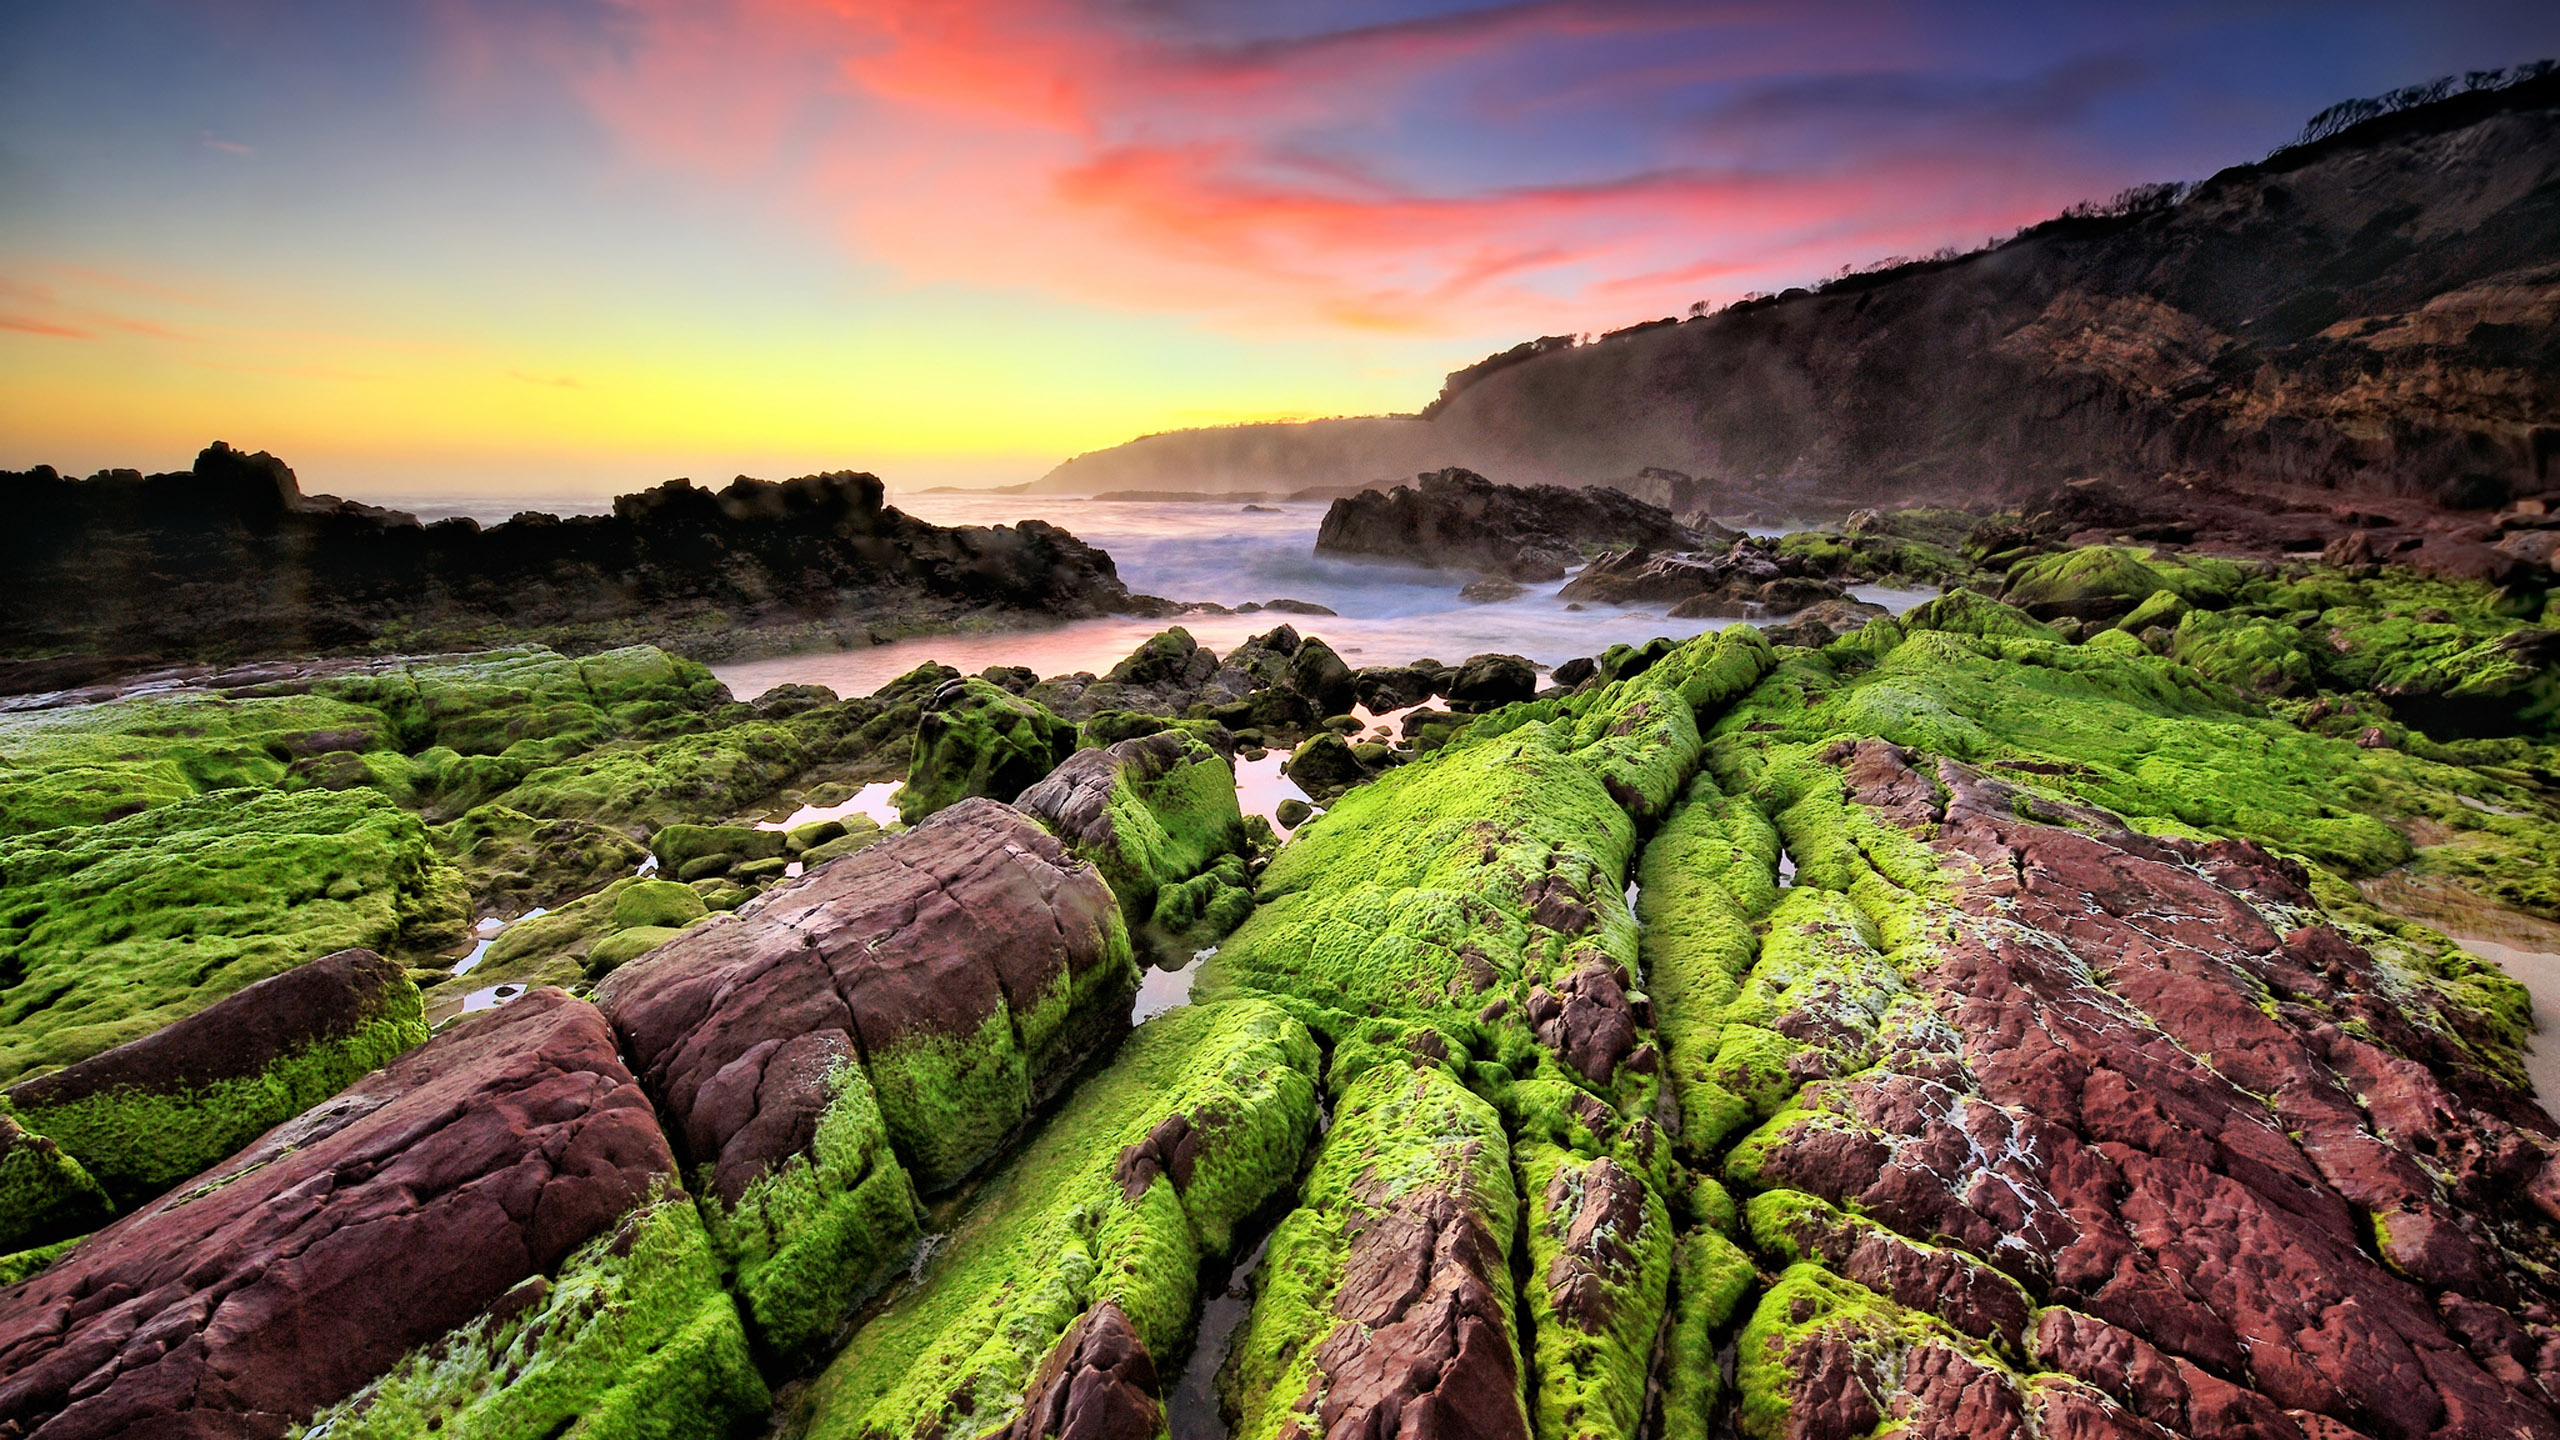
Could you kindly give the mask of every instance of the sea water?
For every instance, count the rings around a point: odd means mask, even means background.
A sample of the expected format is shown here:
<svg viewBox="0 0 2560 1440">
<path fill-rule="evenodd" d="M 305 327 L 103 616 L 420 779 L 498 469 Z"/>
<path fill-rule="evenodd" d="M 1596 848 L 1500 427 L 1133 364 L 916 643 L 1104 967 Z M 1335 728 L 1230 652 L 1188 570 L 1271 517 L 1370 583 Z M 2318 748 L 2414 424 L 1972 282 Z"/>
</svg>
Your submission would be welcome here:
<svg viewBox="0 0 2560 1440">
<path fill-rule="evenodd" d="M 1564 581 L 1533 584 L 1512 600 L 1478 604 L 1458 598 L 1473 574 L 1315 554 L 1314 541 L 1326 504 L 1282 501 L 1247 510 L 1241 502 L 1097 502 L 1071 496 L 892 495 L 891 503 L 917 518 L 944 525 L 996 525 L 1037 518 L 1058 525 L 1110 554 L 1132 592 L 1231 607 L 1286 598 L 1325 606 L 1333 617 L 1266 611 L 1240 615 L 1197 614 L 1162 620 L 1110 617 L 1047 626 L 916 638 L 856 650 L 811 652 L 713 667 L 734 694 L 747 699 L 784 682 L 825 685 L 840 695 L 863 695 L 929 661 L 976 673 L 993 666 L 1026 666 L 1044 678 L 1083 672 L 1102 674 L 1151 636 L 1174 623 L 1220 654 L 1283 623 L 1327 641 L 1354 668 L 1433 658 L 1452 665 L 1480 653 L 1518 653 L 1545 669 L 1577 656 L 1596 655 L 1613 643 L 1640 643 L 1660 635 L 1682 640 L 1735 622 L 1668 618 L 1662 606 L 1570 605 L 1558 596 Z M 1900 613 L 1935 593 L 1861 585 L 1852 592 Z"/>
</svg>

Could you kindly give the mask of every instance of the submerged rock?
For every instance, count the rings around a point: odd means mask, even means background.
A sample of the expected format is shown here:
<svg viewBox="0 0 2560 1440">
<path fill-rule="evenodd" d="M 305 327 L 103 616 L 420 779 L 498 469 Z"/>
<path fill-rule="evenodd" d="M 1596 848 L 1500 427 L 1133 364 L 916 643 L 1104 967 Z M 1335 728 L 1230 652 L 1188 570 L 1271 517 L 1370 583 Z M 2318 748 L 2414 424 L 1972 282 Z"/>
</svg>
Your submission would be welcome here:
<svg viewBox="0 0 2560 1440">
<path fill-rule="evenodd" d="M 540 990 L 420 1047 L 171 1195 L 108 1227 L 8 1294 L 0 1312 L 0 1428 L 73 1440 L 145 1433 L 279 1436 L 316 1419 L 341 1436 L 437 1432 L 467 1438 L 546 1434 L 584 1419 L 592 1433 L 716 1436 L 767 1400 L 691 1205 L 675 1192 L 676 1162 L 598 1012 L 559 991 Z"/>
</svg>

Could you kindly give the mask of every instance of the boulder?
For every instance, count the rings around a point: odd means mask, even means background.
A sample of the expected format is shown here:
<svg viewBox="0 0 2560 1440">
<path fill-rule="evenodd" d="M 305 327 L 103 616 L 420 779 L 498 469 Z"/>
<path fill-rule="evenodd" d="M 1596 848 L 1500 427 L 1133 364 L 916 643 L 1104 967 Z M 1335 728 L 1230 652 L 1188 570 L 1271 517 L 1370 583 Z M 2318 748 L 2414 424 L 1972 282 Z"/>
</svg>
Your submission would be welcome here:
<svg viewBox="0 0 2560 1440">
<path fill-rule="evenodd" d="M 1357 702 L 1376 714 L 1412 707 L 1428 701 L 1436 691 L 1437 671 L 1419 666 L 1372 666 L 1359 670 L 1354 677 L 1354 695 Z"/>
<path fill-rule="evenodd" d="M 782 856 L 787 850 L 787 838 L 780 832 L 741 826 L 712 826 L 680 823 L 661 827 L 651 837 L 650 847 L 662 874 L 688 880 L 728 870 L 739 863 Z"/>
<path fill-rule="evenodd" d="M 1890 613 L 1885 606 L 1851 598 L 1833 598 L 1808 606 L 1782 625 L 1767 627 L 1765 632 L 1772 643 L 1818 648 L 1846 635 L 1860 631 L 1870 620 Z"/>
<path fill-rule="evenodd" d="M 1154 918 L 1159 890 L 1202 874 L 1222 857 L 1248 852 L 1251 845 L 1236 797 L 1234 771 L 1226 758 L 1186 732 L 1171 730 L 1079 752 L 1018 798 L 1017 807 L 1067 843 L 1076 856 L 1097 866 L 1133 926 Z"/>
<path fill-rule="evenodd" d="M 349 948 L 258 982 L 156 1032 L 9 1088 L 8 1105 L 25 1123 L 68 1151 L 109 1192 L 128 1205 L 213 1165 L 273 1126 L 316 1104 L 427 1039 L 423 1003 L 404 967 L 366 950 Z"/>
<path fill-rule="evenodd" d="M 1321 800 L 1331 798 L 1366 778 L 1366 773 L 1348 742 L 1336 733 L 1324 732 L 1312 736 L 1297 747 L 1284 766 L 1285 774 L 1311 796 Z"/>
<path fill-rule="evenodd" d="M 1675 603 L 1724 585 L 1729 577 L 1728 568 L 1714 560 L 1686 555 L 1659 554 L 1642 545 L 1598 555 L 1557 593 L 1564 599 L 1621 605 Z"/>
<path fill-rule="evenodd" d="M 461 1024 L 282 1126 L 190 1185 L 99 1232 L 8 1295 L 0 1330 L 0 1433 L 77 1439 L 148 1434 L 188 1437 L 280 1436 L 315 1420 L 343 1435 L 425 1431 L 470 1438 L 555 1433 L 584 1418 L 598 1433 L 715 1436 L 768 1402 L 663 1132 L 596 1009 L 557 990 L 541 989 Z"/>
<path fill-rule="evenodd" d="M 1010 801 L 1076 752 L 1077 728 L 1034 701 L 1016 696 L 973 677 L 942 685 L 920 715 L 906 784 L 899 794 L 900 816 L 911 825 L 963 799 L 977 795 Z"/>
<path fill-rule="evenodd" d="M 1536 689 L 1536 666 L 1522 655 L 1485 654 L 1472 657 L 1459 667 L 1446 693 L 1454 708 L 1481 711 L 1532 698 Z"/>
<path fill-rule="evenodd" d="M 1418 476 L 1415 484 L 1334 500 L 1321 524 L 1316 546 L 1318 553 L 1370 556 L 1437 568 L 1473 569 L 1519 581 L 1560 579 L 1586 545 L 1647 545 L 1664 549 L 1684 548 L 1693 542 L 1669 512 L 1612 489 L 1498 485 L 1468 470 L 1451 469 Z"/>
<path fill-rule="evenodd" d="M 826 1337 L 862 1292 L 904 1259 L 916 1225 L 909 1178 L 926 1191 L 946 1188 L 992 1158 L 1095 1052 L 1125 1034 L 1138 975 L 1121 915 L 1103 876 L 1017 810 L 975 797 L 770 892 L 747 914 L 711 919 L 614 972 L 596 991 L 691 1168 L 758 1332 L 779 1349 L 800 1349 Z"/>
<path fill-rule="evenodd" d="M 1353 672 L 1323 640 L 1311 637 L 1301 643 L 1291 661 L 1290 684 L 1293 690 L 1315 705 L 1319 714 L 1329 715 L 1348 711 L 1357 698 Z"/>
</svg>

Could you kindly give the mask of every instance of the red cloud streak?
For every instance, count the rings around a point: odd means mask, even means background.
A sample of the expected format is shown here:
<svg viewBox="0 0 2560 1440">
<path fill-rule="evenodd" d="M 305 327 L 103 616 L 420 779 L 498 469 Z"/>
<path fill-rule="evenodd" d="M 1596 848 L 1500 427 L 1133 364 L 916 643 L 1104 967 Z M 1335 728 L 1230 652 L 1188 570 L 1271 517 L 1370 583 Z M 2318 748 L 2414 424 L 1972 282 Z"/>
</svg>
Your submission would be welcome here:
<svg viewBox="0 0 2560 1440">
<path fill-rule="evenodd" d="M 1503 184 L 1502 148 L 1529 114 L 1609 99 L 1587 74 L 1557 77 L 1558 101 L 1533 107 L 1487 93 L 1488 76 L 1577 44 L 1687 44 L 1694 60 L 1629 62 L 1636 87 L 1801 63 L 1804 21 L 1778 26 L 1756 7 L 1533 3 L 1292 40 L 1217 46 L 1168 42 L 1067 0 L 626 0 L 629 48 L 580 77 L 588 101 L 641 154 L 723 175 L 775 179 L 859 253 L 919 280 L 1009 286 L 1086 302 L 1179 312 L 1239 330 L 1363 327 L 1436 335 L 1638 318 L 1707 295 L 1790 282 L 1861 260 L 2002 230 L 2086 192 L 2070 158 L 2030 135 L 2002 155 L 1886 135 L 1857 155 L 1810 170 L 1750 169 L 1667 140 L 1641 164 L 1592 162 L 1579 178 L 1544 154 Z M 1418 112 L 1447 132 L 1480 117 L 1488 128 L 1466 185 L 1431 186 L 1399 172 L 1433 167 L 1395 139 Z M 1881 62 L 1845 34 L 1838 47 L 1850 67 Z"/>
</svg>

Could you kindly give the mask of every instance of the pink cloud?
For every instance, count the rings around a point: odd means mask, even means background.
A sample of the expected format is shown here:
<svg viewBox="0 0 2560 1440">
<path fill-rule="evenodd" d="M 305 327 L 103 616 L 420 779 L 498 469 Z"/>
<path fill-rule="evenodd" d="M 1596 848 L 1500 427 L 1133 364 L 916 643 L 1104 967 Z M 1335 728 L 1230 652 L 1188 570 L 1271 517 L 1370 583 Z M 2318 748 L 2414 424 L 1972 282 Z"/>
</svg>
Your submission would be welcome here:
<svg viewBox="0 0 2560 1440">
<path fill-rule="evenodd" d="M 1388 141 L 1411 106 L 1440 105 L 1439 122 L 1520 125 L 1607 93 L 1603 80 L 1560 78 L 1542 98 L 1487 93 L 1473 112 L 1434 91 L 1483 92 L 1498 71 L 1583 42 L 1656 46 L 1679 30 L 1687 49 L 1620 67 L 1635 91 L 1802 65 L 1809 34 L 1805 8 L 1537 2 L 1288 40 L 1213 43 L 1149 35 L 1068 0 L 623 0 L 625 48 L 581 75 L 582 93 L 638 155 L 722 177 L 778 181 L 804 214 L 833 227 L 851 250 L 917 281 L 1008 287 L 1107 306 L 1158 309 L 1252 332 L 1354 326 L 1427 334 L 1590 327 L 1797 280 L 1858 261 L 2006 229 L 2086 192 L 2066 158 L 2023 138 L 1992 185 L 1967 155 L 1887 147 L 1819 169 L 1745 169 L 1700 150 L 1591 161 L 1584 176 L 1440 184 L 1397 173 L 1433 167 Z M 1843 70 L 1888 63 L 1897 38 L 1850 0 L 1835 0 L 1827 45 Z M 1489 155 L 1518 134 L 1487 129 Z"/>
</svg>

